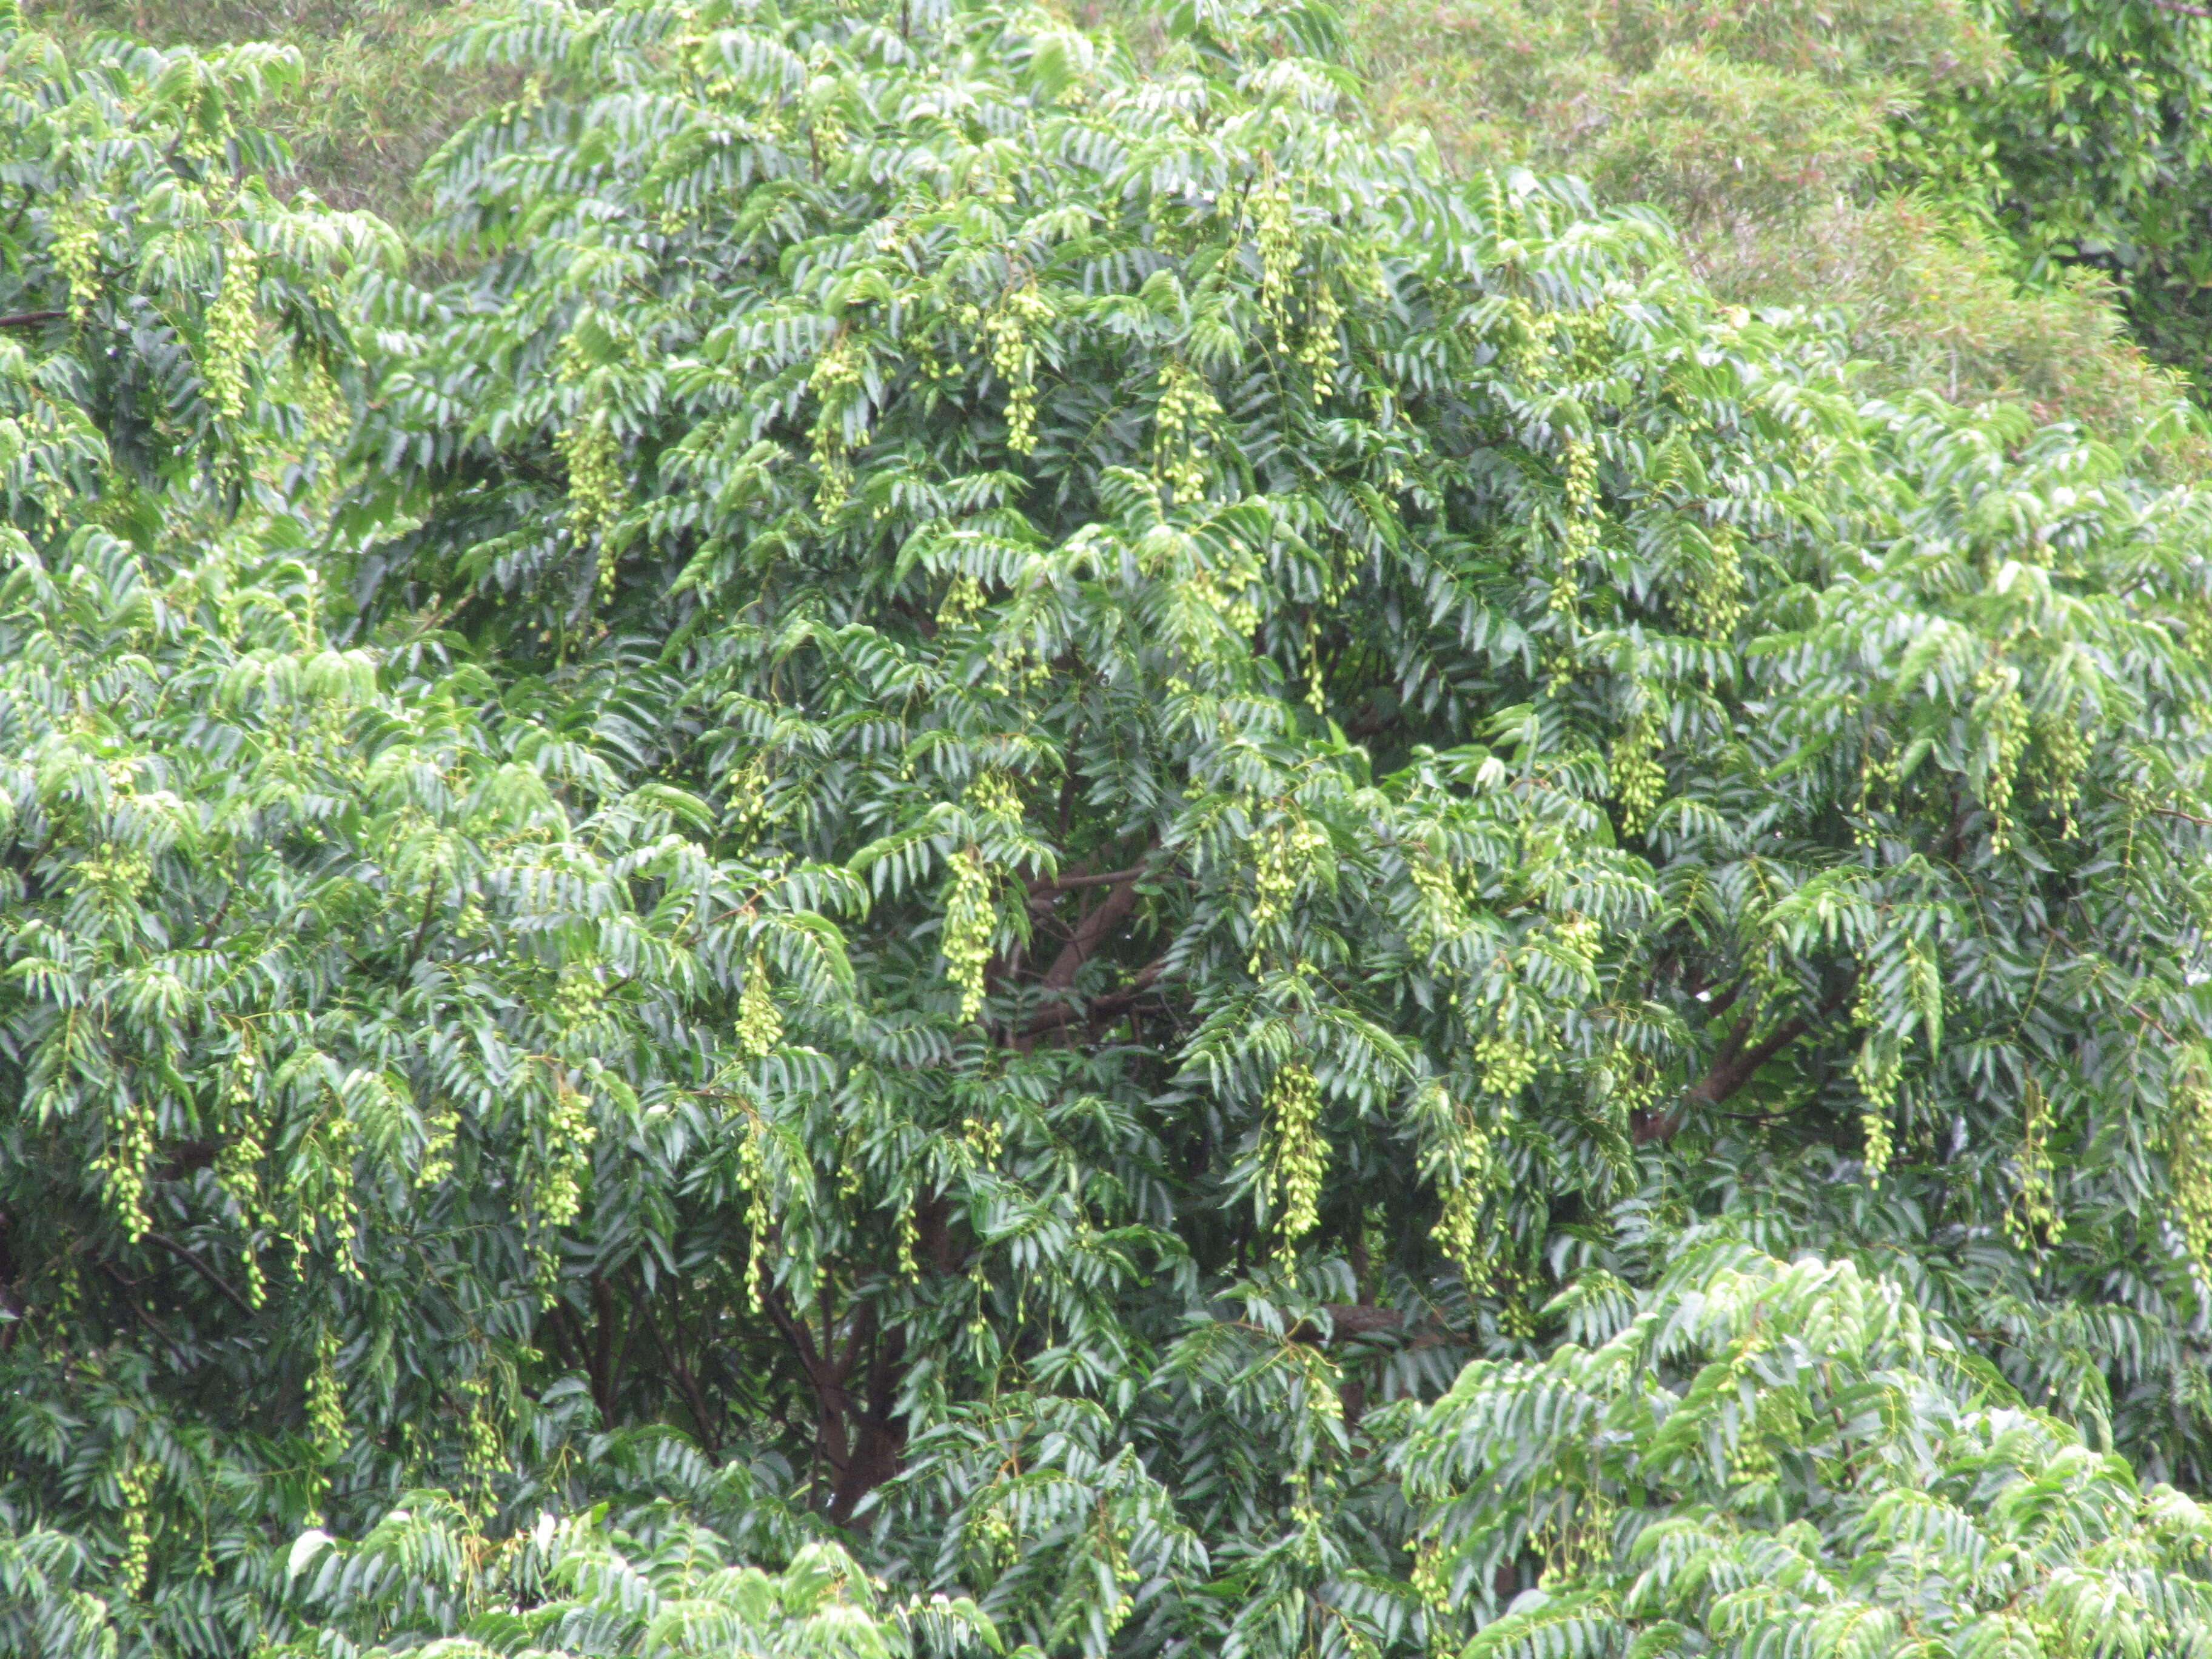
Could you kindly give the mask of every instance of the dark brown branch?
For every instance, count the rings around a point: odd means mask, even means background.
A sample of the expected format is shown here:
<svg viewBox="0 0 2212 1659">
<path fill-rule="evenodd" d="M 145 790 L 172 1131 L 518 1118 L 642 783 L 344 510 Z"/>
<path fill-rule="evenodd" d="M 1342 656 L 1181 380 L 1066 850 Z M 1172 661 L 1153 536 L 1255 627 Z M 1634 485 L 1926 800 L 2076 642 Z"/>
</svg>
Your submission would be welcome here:
<svg viewBox="0 0 2212 1659">
<path fill-rule="evenodd" d="M 1856 971 L 1846 977 L 1844 985 L 1811 1012 L 1786 1018 L 1758 1042 L 1746 1046 L 1757 1010 L 1741 1017 L 1725 1038 L 1705 1073 L 1668 1110 L 1641 1115 L 1632 1125 L 1632 1138 L 1638 1146 L 1668 1139 L 1686 1124 L 1692 1105 L 1719 1106 L 1741 1090 L 1769 1060 L 1843 1006 L 1857 985 Z"/>
<path fill-rule="evenodd" d="M 1419 1325 L 1411 1325 L 1403 1310 L 1364 1304 L 1327 1303 L 1321 1304 L 1329 1321 L 1330 1334 L 1324 1339 L 1317 1324 L 1304 1321 L 1287 1333 L 1288 1340 L 1310 1344 L 1385 1334 L 1412 1332 L 1408 1346 L 1417 1348 L 1434 1347 L 1449 1340 L 1449 1334 L 1425 1318 Z"/>
<path fill-rule="evenodd" d="M 871 1309 L 866 1321 L 868 1334 L 866 1402 L 858 1417 L 850 1459 L 834 1484 L 827 1516 L 836 1525 L 850 1525 L 872 1492 L 899 1474 L 905 1438 L 904 1425 L 895 1412 L 903 1362 L 903 1338 L 898 1331 L 878 1332 Z"/>
<path fill-rule="evenodd" d="M 1739 980 L 1717 997 L 1704 1006 L 1708 1020 L 1721 1018 L 1736 1001 L 1750 981 L 1747 978 Z"/>
<path fill-rule="evenodd" d="M 1080 1019 L 1087 1024 L 1112 1018 L 1133 1006 L 1155 985 L 1166 968 L 1164 957 L 1146 965 L 1121 990 L 1091 998 L 1079 1008 L 1073 1002 L 1062 1002 L 1040 1011 L 1023 1026 L 1018 1035 L 1021 1038 L 1033 1038 Z"/>
<path fill-rule="evenodd" d="M 251 1317 L 256 1311 L 247 1299 L 198 1255 L 180 1243 L 161 1233 L 149 1231 L 143 1237 L 180 1259 L 241 1311 Z"/>
<path fill-rule="evenodd" d="M 1138 900 L 1135 873 L 1125 873 L 1109 890 L 1105 898 L 1081 920 L 1068 944 L 1062 949 L 1042 981 L 1048 989 L 1065 989 L 1072 984 L 1086 962 L 1099 950 L 1114 931 L 1133 910 Z"/>
<path fill-rule="evenodd" d="M 615 1385 L 617 1352 L 614 1346 L 617 1321 L 611 1291 L 602 1276 L 595 1273 L 590 1280 L 595 1317 L 590 1372 L 594 1384 L 595 1401 L 601 1413 L 604 1427 L 611 1429 L 614 1425 Z"/>
<path fill-rule="evenodd" d="M 1144 872 L 1140 866 L 1126 869 L 1098 874 L 1080 874 L 1063 875 L 1051 881 L 1031 884 L 1030 902 L 1032 906 L 1048 905 L 1061 894 L 1079 889 L 1115 885 L 1135 878 Z"/>
<path fill-rule="evenodd" d="M 434 915 L 434 908 L 438 889 L 438 880 L 434 877 L 426 890 L 424 903 L 419 924 L 410 945 L 404 968 L 410 969 L 422 955 Z"/>
<path fill-rule="evenodd" d="M 810 1330 L 790 1313 L 779 1296 L 771 1291 L 763 1297 L 763 1305 L 796 1357 L 817 1404 L 817 1450 L 840 1476 L 850 1464 L 850 1444 L 844 1419 L 851 1403 L 842 1372 L 816 1346 Z"/>
<path fill-rule="evenodd" d="M 651 1310 L 649 1297 L 641 1297 L 639 1305 L 641 1319 L 694 1420 L 702 1449 L 712 1462 L 720 1463 L 720 1438 L 715 1419 L 710 1413 L 695 1374 L 668 1340 L 664 1339 Z"/>
<path fill-rule="evenodd" d="M 68 314 L 64 310 L 40 310 L 3 315 L 0 315 L 0 327 L 28 326 L 61 319 Z"/>
</svg>

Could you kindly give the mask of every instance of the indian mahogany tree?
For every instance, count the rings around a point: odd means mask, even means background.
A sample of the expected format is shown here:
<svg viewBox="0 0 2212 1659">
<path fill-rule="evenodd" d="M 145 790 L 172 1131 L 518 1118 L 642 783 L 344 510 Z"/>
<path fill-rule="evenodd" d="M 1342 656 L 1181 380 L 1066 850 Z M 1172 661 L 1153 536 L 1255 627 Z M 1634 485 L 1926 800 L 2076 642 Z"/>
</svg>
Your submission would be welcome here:
<svg viewBox="0 0 2212 1659">
<path fill-rule="evenodd" d="M 0 588 L 0 1652 L 678 1653 L 1575 1653 L 2087 1651 L 2118 1630 L 2177 1652 L 2212 1639 L 2204 1263 L 2212 1259 L 2206 505 L 2070 429 L 1934 401 L 1863 404 L 1817 329 L 1712 306 L 1650 222 L 1524 176 L 1448 183 L 1419 137 L 1366 130 L 1318 8 L 1186 5 L 1150 59 L 1024 5 L 536 3 L 471 26 L 456 50 L 523 76 L 431 166 L 448 282 L 413 277 L 376 226 L 272 191 L 249 100 L 283 58 L 101 45 L 76 62 L 12 21 L 4 30 L 6 578 Z"/>
</svg>

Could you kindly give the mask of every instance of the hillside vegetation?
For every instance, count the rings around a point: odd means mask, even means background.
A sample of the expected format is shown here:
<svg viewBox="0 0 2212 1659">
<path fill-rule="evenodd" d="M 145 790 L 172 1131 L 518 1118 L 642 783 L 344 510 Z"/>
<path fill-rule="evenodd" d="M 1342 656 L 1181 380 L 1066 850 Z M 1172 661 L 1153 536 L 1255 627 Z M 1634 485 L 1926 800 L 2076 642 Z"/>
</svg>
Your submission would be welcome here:
<svg viewBox="0 0 2212 1659">
<path fill-rule="evenodd" d="M 1984 1659 L 2212 1651 L 2212 527 L 2201 416 L 2125 331 L 2185 359 L 2185 240 L 2057 243 L 2062 207 L 2142 219 L 2162 198 L 2004 170 L 2044 35 L 1958 6 L 1470 5 L 1437 21 L 1225 0 L 1136 15 L 930 0 L 491 0 L 468 9 L 0 13 L 0 1656 L 402 1655 L 1589 1659 L 1724 1654 Z M 2162 58 L 2081 55 L 2185 103 L 2188 18 L 2153 7 Z M 1886 234 L 1932 264 L 1899 276 L 1870 252 Z"/>
</svg>

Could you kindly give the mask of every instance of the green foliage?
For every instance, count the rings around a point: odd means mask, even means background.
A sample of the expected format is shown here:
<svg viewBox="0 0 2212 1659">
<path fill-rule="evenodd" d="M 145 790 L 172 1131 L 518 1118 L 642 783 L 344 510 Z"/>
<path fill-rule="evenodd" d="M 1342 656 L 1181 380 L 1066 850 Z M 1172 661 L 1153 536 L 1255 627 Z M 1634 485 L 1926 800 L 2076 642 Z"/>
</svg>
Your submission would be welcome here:
<svg viewBox="0 0 2212 1659">
<path fill-rule="evenodd" d="M 1561 1300 L 1574 1337 L 1542 1362 L 1474 1364 L 1413 1425 L 1401 1455 L 1408 1499 L 1424 1508 L 1422 1573 L 1455 1607 L 1494 1607 L 1498 1579 L 1530 1555 L 1545 1574 L 1462 1650 L 1481 1659 L 1703 1652 L 1977 1656 L 2197 1652 L 2212 1637 L 2212 1515 L 2172 1486 L 2141 1487 L 2125 1463 L 2047 1414 L 2023 1410 L 1955 1339 L 1926 1320 L 1900 1287 L 1808 1257 L 1793 1263 L 1710 1243 L 1692 1251 L 1641 1297 L 1583 1285 Z"/>
<path fill-rule="evenodd" d="M 898 1659 L 921 1644 L 929 1652 L 1004 1651 L 995 1631 L 964 1598 L 887 1606 L 848 1552 L 830 1542 L 803 1546 L 780 1575 L 728 1562 L 726 1539 L 669 1512 L 647 1512 L 618 1529 L 599 1514 L 557 1523 L 545 1515 L 531 1531 L 496 1542 L 477 1534 L 469 1516 L 441 1493 L 413 1493 L 354 1547 L 339 1544 L 318 1531 L 304 1534 L 290 1551 L 287 1573 L 322 1623 L 314 1638 L 286 1650 L 306 1659 L 385 1659 L 432 1642 L 446 1659 L 480 1659 L 521 1651 L 551 1658 L 708 1654 L 758 1659 Z"/>
<path fill-rule="evenodd" d="M 1993 216 L 2015 239 L 2029 265 L 2081 261 L 2116 281 L 2136 337 L 2158 357 L 2178 366 L 2203 388 L 2212 374 L 2212 245 L 2203 231 L 2212 195 L 2212 28 L 2200 7 L 2149 0 L 1982 0 L 1985 17 L 2005 32 L 2012 60 L 2002 76 L 1935 101 L 1906 135 L 1897 158 L 1905 172 L 1934 179 Z"/>
<path fill-rule="evenodd" d="M 1521 174 L 1454 184 L 1427 143 L 1371 136 L 1318 10 L 1185 10 L 1150 60 L 1031 9 L 534 3 L 470 27 L 455 50 L 527 85 L 454 137 L 429 172 L 453 281 L 403 276 L 373 227 L 258 184 L 244 100 L 285 57 L 5 40 L 15 296 L 10 529 L 0 604 L 0 1286 L 6 1651 L 721 1650 L 1380 1656 L 1459 1641 L 1543 1567 L 1463 1518 L 1509 1475 L 1426 1450 L 1500 1376 L 1697 1357 L 1734 1329 L 1695 1311 L 1663 1340 L 1590 1322 L 1710 1297 L 1674 1265 L 1707 1220 L 1855 1267 L 1728 1269 L 1804 1352 L 1912 1382 L 1948 1425 L 1978 1375 L 2180 1484 L 2208 1472 L 2201 1252 L 2212 1212 L 2212 1010 L 2205 1007 L 2207 506 L 2075 429 L 1921 396 L 1864 406 L 1821 330 L 1714 304 L 1654 222 Z M 1957 1336 L 1909 1351 L 1870 1280 L 1877 1270 Z M 1424 1563 L 1464 1548 L 1488 1577 L 1440 1607 Z M 1623 1421 L 1698 1422 L 1621 1371 Z M 2069 1468 L 2060 1427 L 2030 1427 L 2037 1474 Z M 1676 1620 L 1710 1618 L 1687 1577 L 1655 1591 Z M 1813 1532 L 1862 1523 L 1790 1488 Z M 1672 1506 L 1723 1502 L 1685 1472 Z"/>
</svg>

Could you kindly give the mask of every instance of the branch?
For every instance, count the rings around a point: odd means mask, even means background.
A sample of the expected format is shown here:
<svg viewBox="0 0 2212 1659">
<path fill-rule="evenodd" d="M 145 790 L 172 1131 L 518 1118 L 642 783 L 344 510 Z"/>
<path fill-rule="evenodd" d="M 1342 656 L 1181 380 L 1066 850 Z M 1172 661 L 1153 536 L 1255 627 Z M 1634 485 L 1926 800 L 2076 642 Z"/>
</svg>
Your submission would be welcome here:
<svg viewBox="0 0 2212 1659">
<path fill-rule="evenodd" d="M 179 1257 L 243 1312 L 251 1317 L 256 1311 L 248 1300 L 194 1252 L 181 1243 L 161 1233 L 149 1231 L 143 1237 Z"/>
<path fill-rule="evenodd" d="M 181 1373 L 190 1368 L 181 1351 L 165 1328 L 140 1306 L 133 1292 L 131 1283 L 110 1264 L 103 1261 L 97 1262 L 98 1269 L 115 1284 L 127 1309 L 167 1350 L 177 1370 Z"/>
<path fill-rule="evenodd" d="M 1071 985 L 1086 962 L 1095 954 L 1115 928 L 1126 920 L 1137 903 L 1136 872 L 1120 872 L 1104 900 L 1084 918 L 1043 978 L 1042 984 L 1048 989 L 1064 989 Z"/>
<path fill-rule="evenodd" d="M 643 1322 L 696 1422 L 702 1447 L 710 1462 L 720 1464 L 720 1434 L 707 1408 L 703 1395 L 690 1368 L 664 1338 L 652 1313 L 649 1297 L 641 1297 L 639 1305 Z"/>
<path fill-rule="evenodd" d="M 2155 815 L 2168 817 L 2203 829 L 2212 829 L 2212 820 L 2175 809 L 2153 806 L 2146 810 Z M 2212 9 L 2191 14 L 2212 17 Z"/>
<path fill-rule="evenodd" d="M 1126 881 L 1131 881 L 1143 873 L 1142 866 L 1133 866 L 1127 869 L 1098 874 L 1076 874 L 1061 876 L 1051 881 L 1030 884 L 1030 903 L 1036 908 L 1048 907 L 1060 895 L 1079 889 L 1116 885 Z"/>
<path fill-rule="evenodd" d="M 434 875 L 426 890 L 422 916 L 410 948 L 403 972 L 411 969 L 422 955 L 434 915 L 434 907 L 438 891 L 438 881 Z"/>
<path fill-rule="evenodd" d="M 1632 1139 L 1637 1146 L 1668 1139 L 1686 1124 L 1690 1105 L 1718 1106 L 1741 1090 L 1775 1055 L 1843 1006 L 1857 985 L 1858 973 L 1855 969 L 1838 989 L 1810 1013 L 1786 1018 L 1758 1043 L 1745 1047 L 1756 1011 L 1741 1017 L 1723 1042 L 1705 1075 L 1686 1091 L 1675 1105 L 1667 1110 L 1642 1115 L 1632 1125 Z"/>
<path fill-rule="evenodd" d="M 64 310 L 40 310 L 0 315 L 0 327 L 23 326 L 34 325 L 61 319 L 68 314 Z"/>
<path fill-rule="evenodd" d="M 1091 1024 L 1127 1011 L 1153 987 L 1164 971 L 1167 960 L 1163 957 L 1138 971 L 1128 985 L 1118 991 L 1091 999 L 1079 1010 L 1085 1024 Z M 1039 1012 L 1016 1033 L 1019 1039 L 1033 1038 L 1075 1021 L 1079 1009 L 1073 1002 L 1062 1002 Z"/>
<path fill-rule="evenodd" d="M 1389 1333 L 1407 1334 L 1410 1326 L 1406 1314 L 1401 1310 L 1364 1304 L 1323 1303 L 1322 1308 L 1328 1316 L 1331 1329 L 1329 1336 L 1324 1340 L 1317 1325 L 1303 1321 L 1285 1334 L 1289 1341 L 1312 1344 Z M 1411 1327 L 1407 1346 L 1415 1349 L 1438 1346 L 1449 1340 L 1449 1334 L 1425 1318 L 1418 1327 Z"/>
<path fill-rule="evenodd" d="M 2183 0 L 2147 0 L 2154 9 L 2173 14 L 2197 18 L 2212 18 L 2212 8 L 2186 3 Z"/>
</svg>

